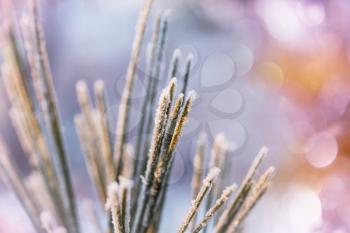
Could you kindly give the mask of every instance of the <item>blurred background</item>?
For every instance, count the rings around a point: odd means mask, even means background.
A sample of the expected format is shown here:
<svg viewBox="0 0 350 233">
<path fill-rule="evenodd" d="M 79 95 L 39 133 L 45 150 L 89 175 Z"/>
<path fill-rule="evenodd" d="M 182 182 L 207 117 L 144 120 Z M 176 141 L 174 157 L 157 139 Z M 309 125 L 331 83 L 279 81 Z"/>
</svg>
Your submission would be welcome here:
<svg viewBox="0 0 350 233">
<path fill-rule="evenodd" d="M 268 159 L 263 166 L 273 165 L 277 167 L 277 174 L 272 188 L 248 218 L 244 226 L 247 233 L 311 233 L 350 233 L 350 200 L 347 194 L 350 190 L 350 6 L 349 0 L 167 0 L 157 0 L 152 16 L 159 10 L 170 8 L 171 12 L 166 48 L 166 68 L 170 61 L 173 50 L 180 47 L 182 54 L 182 74 L 186 57 L 190 52 L 195 56 L 189 87 L 197 91 L 198 97 L 176 154 L 175 168 L 173 172 L 162 232 L 178 226 L 190 202 L 190 186 L 196 138 L 200 132 L 205 131 L 209 137 L 208 154 L 213 137 L 220 132 L 224 133 L 230 143 L 231 180 L 239 183 L 257 151 L 265 144 L 270 149 Z M 87 174 L 73 123 L 73 116 L 79 111 L 75 95 L 75 83 L 83 78 L 91 85 L 95 79 L 103 79 L 107 84 L 110 103 L 109 111 L 115 123 L 120 95 L 123 87 L 137 16 L 142 0 L 121 1 L 115 0 L 51 0 L 41 2 L 41 11 L 50 59 L 59 102 L 76 190 L 81 198 L 96 198 Z M 32 232 L 30 224 L 21 208 L 4 184 L 0 182 L 0 233 L 25 233 Z M 14 158 L 22 165 L 23 154 L 7 115 L 8 110 L 7 99 L 1 82 L 0 87 L 0 122 L 1 132 L 9 143 Z M 140 104 L 145 92 L 144 71 L 144 60 L 139 66 L 134 97 L 133 117 L 130 130 L 131 142 L 140 116 Z M 7 17 L 20 16 L 26 4 L 26 0 L 0 0 L 0 21 Z M 145 42 L 150 41 L 151 23 L 148 28 Z M 23 162 L 23 172 L 27 169 Z"/>
</svg>

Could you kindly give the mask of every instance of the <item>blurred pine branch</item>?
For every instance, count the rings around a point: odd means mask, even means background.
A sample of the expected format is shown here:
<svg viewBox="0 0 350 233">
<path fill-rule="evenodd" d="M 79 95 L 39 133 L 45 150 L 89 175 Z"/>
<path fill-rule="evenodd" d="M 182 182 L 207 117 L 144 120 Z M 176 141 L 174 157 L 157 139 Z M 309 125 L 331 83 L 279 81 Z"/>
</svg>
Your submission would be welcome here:
<svg viewBox="0 0 350 233">
<path fill-rule="evenodd" d="M 195 95 L 192 91 L 186 92 L 193 58 L 190 54 L 185 63 L 186 68 L 181 93 L 177 92 L 178 67 L 181 60 L 180 51 L 175 49 L 169 70 L 168 85 L 160 95 L 157 109 L 154 105 L 164 56 L 168 26 L 168 11 L 157 14 L 154 24 L 153 33 L 146 58 L 148 83 L 146 96 L 142 105 L 142 114 L 135 150 L 132 145 L 127 143 L 128 121 L 130 117 L 131 95 L 147 23 L 154 0 L 145 0 L 139 16 L 124 89 L 119 109 L 115 141 L 109 131 L 111 120 L 107 114 L 108 101 L 103 81 L 97 80 L 94 85 L 94 94 L 92 99 L 85 81 L 79 81 L 75 87 L 81 112 L 75 116 L 74 121 L 89 174 L 99 198 L 100 205 L 107 208 L 103 216 L 109 221 L 109 232 L 128 233 L 143 233 L 158 232 L 162 216 L 167 214 L 163 210 L 166 199 L 168 183 L 175 155 L 175 150 L 191 110 Z M 23 179 L 23 175 L 13 162 L 4 142 L 0 138 L 0 160 L 1 176 L 12 189 L 28 215 L 37 232 L 56 233 L 60 232 L 79 233 L 82 223 L 77 216 L 77 203 L 81 202 L 75 194 L 72 184 L 72 174 L 67 159 L 69 152 L 65 147 L 57 100 L 47 53 L 43 30 L 39 18 L 37 1 L 33 0 L 26 15 L 26 20 L 17 25 L 15 21 L 3 27 L 2 34 L 3 51 L 5 60 L 1 68 L 1 75 L 11 106 L 9 114 L 21 145 L 27 156 L 27 160 L 31 168 L 31 174 Z M 234 196 L 235 185 L 224 187 L 222 180 L 225 176 L 227 167 L 225 163 L 227 144 L 223 135 L 218 135 L 215 140 L 210 159 L 210 171 L 204 175 L 205 147 L 205 136 L 200 137 L 195 157 L 192 190 L 193 201 L 177 233 L 196 232 L 209 230 L 216 233 L 231 233 L 240 231 L 243 220 L 270 186 L 274 169 L 271 167 L 255 180 L 257 170 L 267 152 L 266 147 L 261 150 Z M 96 232 L 105 232 L 89 200 L 85 206 L 84 210 L 94 224 Z M 202 205 L 206 212 L 204 216 L 198 216 Z M 210 219 L 215 223 L 213 228 L 206 227 Z M 43 116 L 44 122 L 38 119 Z M 153 132 L 151 137 L 145 136 Z"/>
</svg>

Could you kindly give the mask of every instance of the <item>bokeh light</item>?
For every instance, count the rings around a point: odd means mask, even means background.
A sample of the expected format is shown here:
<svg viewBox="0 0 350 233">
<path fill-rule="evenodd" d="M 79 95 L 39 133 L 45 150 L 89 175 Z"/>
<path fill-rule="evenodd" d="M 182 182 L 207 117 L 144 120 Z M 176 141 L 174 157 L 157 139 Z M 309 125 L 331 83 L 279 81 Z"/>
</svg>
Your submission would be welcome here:
<svg viewBox="0 0 350 233">
<path fill-rule="evenodd" d="M 308 140 L 305 146 L 305 149 L 306 157 L 309 163 L 313 166 L 318 168 L 322 168 L 328 166 L 334 162 L 336 158 L 338 151 L 338 147 L 337 142 L 335 138 L 332 134 L 326 132 L 322 132 L 314 135 Z"/>
</svg>

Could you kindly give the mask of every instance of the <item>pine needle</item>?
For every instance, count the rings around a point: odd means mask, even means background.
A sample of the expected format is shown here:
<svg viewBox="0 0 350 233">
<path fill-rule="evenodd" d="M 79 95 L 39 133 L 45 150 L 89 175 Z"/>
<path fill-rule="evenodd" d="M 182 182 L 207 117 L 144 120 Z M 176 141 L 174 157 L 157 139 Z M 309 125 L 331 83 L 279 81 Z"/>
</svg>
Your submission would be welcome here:
<svg viewBox="0 0 350 233">
<path fill-rule="evenodd" d="M 183 233 L 185 232 L 193 217 L 198 210 L 198 209 L 204 198 L 210 190 L 216 177 L 220 174 L 220 169 L 216 168 L 212 168 L 209 172 L 207 176 L 203 181 L 203 184 L 198 194 L 195 199 L 194 199 L 190 208 L 184 220 L 184 221 L 177 232 L 179 233 Z"/>
<path fill-rule="evenodd" d="M 197 142 L 197 146 L 193 164 L 193 168 L 192 189 L 192 198 L 194 199 L 198 193 L 200 189 L 201 181 L 203 174 L 204 166 L 203 168 L 204 162 L 205 150 L 206 138 L 206 134 L 202 133 L 199 138 Z M 192 229 L 193 231 L 196 223 L 196 219 L 197 215 L 195 214 L 193 218 L 192 225 Z"/>
<path fill-rule="evenodd" d="M 231 206 L 227 208 L 226 209 L 220 217 L 218 223 L 216 224 L 214 232 L 216 233 L 220 233 L 225 232 L 225 231 L 233 218 L 235 217 L 240 210 L 245 200 L 248 196 L 253 186 L 253 178 L 264 157 L 266 156 L 268 149 L 264 146 L 259 152 L 252 164 L 240 186 L 235 199 Z"/>
<path fill-rule="evenodd" d="M 153 79 L 152 73 L 155 62 L 156 45 L 159 38 L 159 34 L 161 23 L 161 15 L 159 12 L 155 18 L 153 30 L 152 39 L 147 48 L 146 61 L 146 72 L 145 70 L 147 80 L 146 95 L 143 101 L 141 111 L 143 113 L 148 112 L 149 105 L 151 94 L 150 90 L 153 85 Z M 138 135 L 136 145 L 135 157 L 136 161 L 136 168 L 134 172 L 134 178 L 138 178 L 137 175 L 141 173 L 140 168 L 142 161 L 140 161 L 141 147 L 143 141 L 143 137 L 146 119 L 147 114 L 142 114 L 140 121 L 140 124 L 138 130 Z"/>
<path fill-rule="evenodd" d="M 259 179 L 252 189 L 251 193 L 246 199 L 241 211 L 238 213 L 232 221 L 228 228 L 228 232 L 236 232 L 241 223 L 256 204 L 265 193 L 270 185 L 271 184 L 271 180 L 275 170 L 273 166 L 269 168 L 265 172 Z"/>
<path fill-rule="evenodd" d="M 222 206 L 227 202 L 229 198 L 236 188 L 236 185 L 232 185 L 223 190 L 223 191 L 221 195 L 216 202 L 214 206 L 209 209 L 202 220 L 200 222 L 195 228 L 192 232 L 193 233 L 197 233 L 201 231 L 207 224 L 209 220 L 213 218 L 213 217 Z"/>
<path fill-rule="evenodd" d="M 193 60 L 193 55 L 191 54 L 189 54 L 186 61 L 186 67 L 184 77 L 184 82 L 183 84 L 182 93 L 186 94 L 188 83 L 189 79 L 192 66 Z"/>
<path fill-rule="evenodd" d="M 71 231 L 75 232 L 79 232 L 79 225 L 77 215 L 75 199 L 71 176 L 66 154 L 61 125 L 56 95 L 52 78 L 51 70 L 48 58 L 48 54 L 46 48 L 46 43 L 42 26 L 39 17 L 37 0 L 32 0 L 32 13 L 34 20 L 34 33 L 35 37 L 34 41 L 38 56 L 37 67 L 40 67 L 41 77 L 32 77 L 38 79 L 41 85 L 37 86 L 41 88 L 36 89 L 36 94 L 40 101 L 42 110 L 47 127 L 48 128 L 56 150 L 59 164 L 60 171 L 62 175 L 66 197 L 68 202 L 67 207 L 71 216 L 72 227 Z"/>
<path fill-rule="evenodd" d="M 142 190 L 136 214 L 136 219 L 134 225 L 136 227 L 134 232 L 136 233 L 140 232 L 140 228 L 143 227 L 141 223 L 144 215 L 147 202 L 149 197 L 149 193 L 152 183 L 154 177 L 154 173 L 159 157 L 162 144 L 163 137 L 165 132 L 165 128 L 166 118 L 167 118 L 166 113 L 169 101 L 169 92 L 165 89 L 162 93 L 160 99 L 155 121 L 155 126 L 154 126 L 152 143 L 148 154 L 148 158 L 146 171 L 143 180 Z"/>
<path fill-rule="evenodd" d="M 171 79 L 171 78 L 178 77 L 178 73 L 179 61 L 182 55 L 180 49 L 175 49 L 173 53 L 171 62 L 170 64 L 169 73 L 168 77 Z M 184 93 L 186 92 L 181 92 Z"/>
<path fill-rule="evenodd" d="M 120 192 L 120 187 L 118 183 L 114 182 L 108 186 L 108 198 L 106 204 L 106 210 L 110 210 L 111 212 L 114 229 L 114 233 L 125 233 L 124 223 L 123 221 L 121 203 L 119 194 Z"/>
<path fill-rule="evenodd" d="M 133 44 L 130 61 L 127 72 L 126 78 L 126 82 L 119 107 L 118 118 L 116 132 L 117 137 L 115 143 L 114 153 L 116 172 L 117 177 L 122 169 L 122 165 L 121 158 L 123 155 L 124 144 L 126 141 L 126 133 L 128 128 L 128 124 L 129 114 L 131 102 L 131 95 L 133 88 L 134 81 L 136 74 L 137 67 L 139 63 L 141 48 L 149 15 L 153 4 L 154 0 L 145 0 L 142 10 L 140 12 L 136 29 L 136 33 Z"/>
<path fill-rule="evenodd" d="M 106 97 L 104 84 L 102 80 L 97 80 L 94 84 L 94 89 L 96 105 L 97 110 L 99 114 L 99 121 L 97 129 L 98 133 L 99 143 L 101 150 L 103 162 L 103 166 L 105 169 L 105 178 L 107 183 L 110 183 L 115 180 L 116 176 L 113 161 L 112 147 L 110 134 L 109 129 L 110 131 L 110 125 L 108 120 L 107 107 L 108 105 Z"/>
</svg>

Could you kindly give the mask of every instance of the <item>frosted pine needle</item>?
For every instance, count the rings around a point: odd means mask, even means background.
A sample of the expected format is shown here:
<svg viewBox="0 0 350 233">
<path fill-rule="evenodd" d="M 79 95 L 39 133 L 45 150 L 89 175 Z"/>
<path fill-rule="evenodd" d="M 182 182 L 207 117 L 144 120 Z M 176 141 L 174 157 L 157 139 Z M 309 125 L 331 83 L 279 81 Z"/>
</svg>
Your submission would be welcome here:
<svg viewBox="0 0 350 233">
<path fill-rule="evenodd" d="M 137 138 L 135 155 L 136 163 L 136 168 L 134 172 L 134 179 L 140 171 L 140 167 L 142 163 L 138 161 L 145 158 L 140 158 L 143 140 L 143 135 L 145 128 L 145 124 L 148 119 L 145 113 L 149 111 L 150 106 L 149 106 L 151 99 L 151 89 L 153 85 L 153 79 L 152 73 L 155 62 L 156 44 L 159 39 L 159 35 L 161 20 L 161 15 L 159 12 L 155 18 L 153 30 L 152 38 L 151 42 L 147 45 L 146 64 L 146 76 L 147 82 L 146 95 L 143 101 L 141 109 L 142 114 L 138 130 L 138 138 Z"/>
<path fill-rule="evenodd" d="M 151 187 L 154 176 L 154 172 L 158 161 L 159 156 L 163 138 L 165 131 L 165 125 L 167 116 L 166 113 L 169 101 L 169 92 L 165 89 L 162 93 L 160 97 L 158 109 L 156 114 L 154 130 L 153 131 L 153 137 L 150 149 L 148 155 L 147 165 L 144 178 L 143 177 L 142 191 L 139 202 L 137 208 L 135 224 L 136 229 L 135 232 L 139 232 L 139 228 L 142 228 L 141 224 L 145 211 L 149 196 L 149 191 Z"/>
<path fill-rule="evenodd" d="M 253 162 L 248 172 L 247 173 L 245 178 L 243 182 L 242 182 L 243 184 L 252 179 L 253 179 L 254 175 L 255 175 L 257 170 L 261 164 L 263 160 L 266 156 L 268 152 L 268 148 L 266 147 L 262 147 L 264 148 L 261 148 Z"/>
<path fill-rule="evenodd" d="M 192 66 L 193 62 L 193 55 L 191 54 L 189 54 L 186 61 L 186 67 L 184 77 L 184 85 L 183 83 L 182 93 L 186 94 L 188 83 L 189 79 Z"/>
<path fill-rule="evenodd" d="M 206 202 L 206 208 L 207 212 L 209 210 L 211 206 L 213 201 L 218 198 L 224 187 L 224 180 L 227 175 L 227 169 L 226 171 L 227 166 L 226 163 L 228 162 L 226 156 L 227 158 L 227 152 L 228 144 L 223 134 L 219 134 L 215 137 L 213 147 L 211 153 L 210 162 L 209 166 L 212 167 L 217 167 L 221 169 L 222 171 L 218 180 L 217 181 L 215 186 L 211 192 L 208 196 Z M 206 225 L 203 231 L 204 232 L 208 231 L 207 230 L 207 226 Z M 214 222 L 215 223 L 216 222 L 216 218 L 215 217 Z"/>
<path fill-rule="evenodd" d="M 259 152 L 252 164 L 245 177 L 241 184 L 236 197 L 232 204 L 227 208 L 225 210 L 221 216 L 220 216 L 219 220 L 216 225 L 215 228 L 214 232 L 217 233 L 222 233 L 226 231 L 228 226 L 235 217 L 239 212 L 240 211 L 243 204 L 246 199 L 251 191 L 253 186 L 253 178 L 264 157 L 265 157 L 268 150 L 265 146 Z"/>
<path fill-rule="evenodd" d="M 200 189 L 201 181 L 203 175 L 204 167 L 205 152 L 206 136 L 203 132 L 199 138 L 197 142 L 197 146 L 195 155 L 193 163 L 193 168 L 192 189 L 192 198 L 194 199 L 198 193 Z M 195 226 L 196 220 L 196 213 L 194 217 L 193 217 L 192 226 L 192 231 Z"/>
<path fill-rule="evenodd" d="M 185 232 L 193 217 L 198 210 L 199 207 L 203 200 L 206 195 L 210 190 L 216 177 L 220 174 L 220 169 L 213 167 L 209 172 L 207 176 L 203 181 L 203 184 L 198 194 L 195 199 L 194 199 L 190 208 L 184 220 L 184 221 L 177 232 L 179 233 L 183 233 Z"/>
<path fill-rule="evenodd" d="M 169 101 L 169 94 L 167 90 L 164 90 L 160 98 L 160 101 L 155 121 L 155 125 L 153 133 L 153 138 L 151 147 L 149 152 L 149 156 L 145 179 L 146 177 L 146 184 L 149 185 L 153 178 L 153 174 L 154 171 L 158 160 L 159 154 L 161 147 L 163 138 L 165 131 L 165 125 L 167 116 L 166 113 L 168 107 Z M 148 178 L 148 177 L 152 177 L 152 178 Z"/>
<path fill-rule="evenodd" d="M 131 190 L 133 185 L 133 181 L 129 179 L 123 177 L 119 177 L 120 183 L 120 189 L 119 193 L 121 204 L 122 216 L 125 232 L 126 233 L 130 233 L 131 229 L 131 215 L 130 217 L 131 205 L 130 201 L 131 195 Z"/>
<path fill-rule="evenodd" d="M 227 202 L 229 198 L 236 188 L 236 185 L 232 185 L 226 188 L 225 188 L 218 200 L 216 201 L 215 205 L 208 210 L 204 217 L 200 222 L 195 228 L 192 232 L 193 233 L 197 233 L 201 231 L 213 217 L 222 206 Z"/>
<path fill-rule="evenodd" d="M 177 77 L 179 62 L 180 59 L 182 55 L 181 56 L 181 52 L 180 49 L 175 49 L 173 53 L 172 58 L 170 65 L 169 74 L 169 78 Z M 184 93 L 183 91 L 182 93 Z"/>
<path fill-rule="evenodd" d="M 104 84 L 102 80 L 97 80 L 94 84 L 94 89 L 96 105 L 97 112 L 99 113 L 98 134 L 99 142 L 101 149 L 103 163 L 105 170 L 105 174 L 106 180 L 109 184 L 114 180 L 116 176 L 113 162 L 112 147 L 110 133 L 110 126 L 108 117 L 107 108 L 108 104 L 106 96 Z"/>
<path fill-rule="evenodd" d="M 153 216 L 157 210 L 156 208 L 156 204 L 159 200 L 161 193 L 163 187 L 164 189 L 165 181 L 166 183 L 167 172 L 169 168 L 172 157 L 173 152 L 171 151 L 168 155 L 168 147 L 174 134 L 175 127 L 177 122 L 178 122 L 181 106 L 183 102 L 183 94 L 181 93 L 178 97 L 173 108 L 168 124 L 167 128 L 166 133 L 163 139 L 161 155 L 154 174 L 154 179 L 151 187 L 150 194 L 150 199 L 147 204 L 146 211 L 143 221 L 143 225 L 148 227 L 151 221 Z"/>
<path fill-rule="evenodd" d="M 154 56 L 154 64 L 151 68 L 151 74 L 150 78 L 152 83 L 151 87 L 148 91 L 150 92 L 149 101 L 149 105 L 147 109 L 146 115 L 147 121 L 146 119 L 146 140 L 144 144 L 144 152 L 148 151 L 149 147 L 149 139 L 147 137 L 151 132 L 153 115 L 155 106 L 154 105 L 158 91 L 159 80 L 160 80 L 161 69 L 163 62 L 164 53 L 168 24 L 167 20 L 168 15 L 164 12 L 161 17 L 159 36 L 158 40 L 156 44 L 156 48 Z"/>
<path fill-rule="evenodd" d="M 177 124 L 174 131 L 174 134 L 168 148 L 168 154 L 170 154 L 170 152 L 174 151 L 175 147 L 177 144 L 181 135 L 183 127 L 186 122 L 188 118 L 188 115 L 193 103 L 195 97 L 195 93 L 193 92 L 192 91 L 189 95 L 189 96 L 185 102 L 184 105 L 181 115 Z"/>
<path fill-rule="evenodd" d="M 120 190 L 120 187 L 117 182 L 114 182 L 108 186 L 108 197 L 105 207 L 106 205 L 106 210 L 112 211 L 111 212 L 114 230 L 115 233 L 125 233 L 124 224 L 123 220 L 122 213 L 120 198 L 119 194 Z"/>
<path fill-rule="evenodd" d="M 126 82 L 119 107 L 118 118 L 116 132 L 117 137 L 116 138 L 114 152 L 115 163 L 117 171 L 116 173 L 118 176 L 122 168 L 121 156 L 123 156 L 123 152 L 126 135 L 128 124 L 129 114 L 131 102 L 131 96 L 137 67 L 139 63 L 141 48 L 149 15 L 153 4 L 154 0 L 145 0 L 142 10 L 140 12 L 137 24 L 136 30 L 136 34 L 134 40 L 131 54 L 130 61 L 127 72 Z"/>
<path fill-rule="evenodd" d="M 133 183 L 131 180 L 120 177 L 120 183 L 114 182 L 108 186 L 108 198 L 106 204 L 106 209 L 111 211 L 113 223 L 114 232 L 119 233 L 130 233 L 130 198 L 131 190 Z"/>
<path fill-rule="evenodd" d="M 50 138 L 53 142 L 57 154 L 60 171 L 61 173 L 65 191 L 64 193 L 67 201 L 67 206 L 69 210 L 68 214 L 72 215 L 69 222 L 72 232 L 79 232 L 79 226 L 76 208 L 75 198 L 72 183 L 70 171 L 67 159 L 66 151 L 62 131 L 55 90 L 52 78 L 51 70 L 48 58 L 48 54 L 46 48 L 46 43 L 42 26 L 40 22 L 39 15 L 38 4 L 36 0 L 32 0 L 32 13 L 34 20 L 34 35 L 35 37 L 34 42 L 36 45 L 36 51 L 38 58 L 37 67 L 40 67 L 40 77 L 37 77 L 41 84 L 37 91 L 37 95 L 40 100 L 42 113 L 43 113 L 47 128 L 50 133 Z"/>
<path fill-rule="evenodd" d="M 98 163 L 97 158 L 99 152 L 94 144 L 94 139 L 90 128 L 86 127 L 87 123 L 85 117 L 82 115 L 76 115 L 74 119 L 76 129 L 82 149 L 84 153 L 85 157 L 85 162 L 88 169 L 89 174 L 97 190 L 97 192 L 102 204 L 106 199 L 106 191 L 103 178 L 103 175 Z"/>
<path fill-rule="evenodd" d="M 271 184 L 271 180 L 275 170 L 273 167 L 268 168 L 265 172 L 259 179 L 252 189 L 251 193 L 246 199 L 241 211 L 240 211 L 231 223 L 228 228 L 228 232 L 235 232 L 239 229 L 238 228 L 247 215 L 252 209 L 255 205 L 265 193 L 270 185 Z"/>
<path fill-rule="evenodd" d="M 40 170 L 41 175 L 45 183 L 46 189 L 55 204 L 58 213 L 61 217 L 63 221 L 67 223 L 65 210 L 67 206 L 66 204 L 62 205 L 65 199 L 60 195 L 64 194 L 59 187 L 59 182 L 53 163 L 47 142 L 39 121 L 36 115 L 36 110 L 34 107 L 34 102 L 28 90 L 28 79 L 24 75 L 21 64 L 25 62 L 18 52 L 18 46 L 15 40 L 16 38 L 12 27 L 10 27 L 4 32 L 5 36 L 5 48 L 4 52 L 5 58 L 5 62 L 2 66 L 3 82 L 11 103 L 10 116 L 13 125 L 20 140 L 21 145 L 29 157 L 31 168 Z"/>
<path fill-rule="evenodd" d="M 123 168 L 122 173 L 121 175 L 126 178 L 131 180 L 133 177 L 135 166 L 134 149 L 132 145 L 130 144 L 125 144 L 124 154 L 124 163 L 125 161 Z"/>
</svg>

